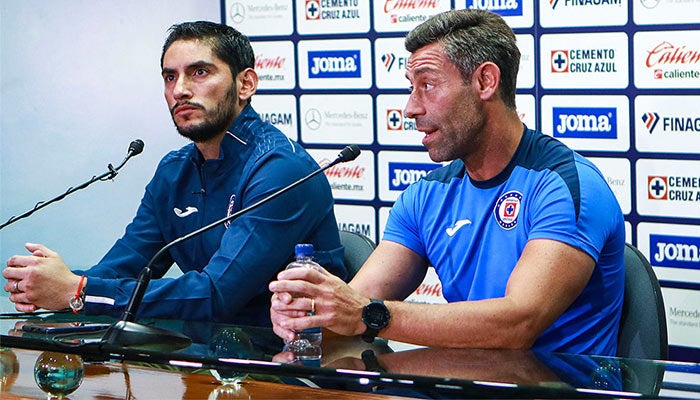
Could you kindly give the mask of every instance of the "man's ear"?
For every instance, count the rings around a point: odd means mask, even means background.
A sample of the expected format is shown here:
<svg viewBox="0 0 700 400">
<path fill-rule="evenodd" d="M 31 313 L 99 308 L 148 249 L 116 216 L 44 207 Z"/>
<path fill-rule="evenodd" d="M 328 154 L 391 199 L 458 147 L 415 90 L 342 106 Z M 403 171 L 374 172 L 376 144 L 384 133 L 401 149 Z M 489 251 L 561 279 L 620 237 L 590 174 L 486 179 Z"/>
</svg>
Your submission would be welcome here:
<svg viewBox="0 0 700 400">
<path fill-rule="evenodd" d="M 472 73 L 472 83 L 479 94 L 480 98 L 485 101 L 491 99 L 498 94 L 500 79 L 500 70 L 498 66 L 491 62 L 484 62 Z"/>
<path fill-rule="evenodd" d="M 237 77 L 237 92 L 239 101 L 243 102 L 247 102 L 254 93 L 256 92 L 258 83 L 258 78 L 257 74 L 253 68 L 247 68 L 240 72 Z"/>
</svg>

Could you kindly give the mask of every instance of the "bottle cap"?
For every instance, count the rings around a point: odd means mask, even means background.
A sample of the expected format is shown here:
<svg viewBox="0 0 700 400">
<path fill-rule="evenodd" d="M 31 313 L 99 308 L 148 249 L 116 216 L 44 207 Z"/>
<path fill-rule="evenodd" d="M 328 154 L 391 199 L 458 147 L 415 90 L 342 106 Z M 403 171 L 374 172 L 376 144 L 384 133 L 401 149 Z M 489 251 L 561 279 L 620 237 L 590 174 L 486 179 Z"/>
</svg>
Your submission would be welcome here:
<svg viewBox="0 0 700 400">
<path fill-rule="evenodd" d="M 313 244 L 297 244 L 295 247 L 295 256 L 298 257 L 312 257 L 314 252 L 314 249 Z"/>
</svg>

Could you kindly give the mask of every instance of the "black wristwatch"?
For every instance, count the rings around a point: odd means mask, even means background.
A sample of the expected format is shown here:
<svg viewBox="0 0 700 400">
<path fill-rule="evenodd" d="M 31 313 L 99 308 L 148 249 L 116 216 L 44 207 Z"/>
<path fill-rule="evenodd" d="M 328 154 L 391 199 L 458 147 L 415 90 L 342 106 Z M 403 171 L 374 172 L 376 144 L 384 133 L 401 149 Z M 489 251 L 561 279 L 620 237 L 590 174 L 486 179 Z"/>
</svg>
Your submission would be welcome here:
<svg viewBox="0 0 700 400">
<path fill-rule="evenodd" d="M 367 327 L 362 336 L 365 342 L 372 343 L 381 329 L 385 328 L 388 324 L 391 317 L 390 312 L 382 300 L 374 299 L 370 299 L 370 303 L 363 308 L 362 317 L 362 321 Z"/>
</svg>

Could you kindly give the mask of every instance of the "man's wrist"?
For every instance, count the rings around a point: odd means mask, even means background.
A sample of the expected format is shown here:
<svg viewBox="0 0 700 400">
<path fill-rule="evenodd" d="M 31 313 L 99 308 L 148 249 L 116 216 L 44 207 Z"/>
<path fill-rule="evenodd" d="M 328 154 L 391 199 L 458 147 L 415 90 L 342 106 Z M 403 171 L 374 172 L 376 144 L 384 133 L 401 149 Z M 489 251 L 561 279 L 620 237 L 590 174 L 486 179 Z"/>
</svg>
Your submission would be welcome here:
<svg viewBox="0 0 700 400">
<path fill-rule="evenodd" d="M 366 327 L 365 331 L 362 335 L 364 341 L 372 343 L 381 330 L 388 326 L 391 316 L 389 309 L 387 307 L 381 299 L 370 299 L 370 302 L 364 306 L 362 314 L 362 321 Z"/>
<path fill-rule="evenodd" d="M 69 301 L 69 306 L 75 315 L 84 308 L 85 304 L 85 288 L 87 284 L 87 279 L 85 276 L 81 276 L 75 293 Z"/>
</svg>

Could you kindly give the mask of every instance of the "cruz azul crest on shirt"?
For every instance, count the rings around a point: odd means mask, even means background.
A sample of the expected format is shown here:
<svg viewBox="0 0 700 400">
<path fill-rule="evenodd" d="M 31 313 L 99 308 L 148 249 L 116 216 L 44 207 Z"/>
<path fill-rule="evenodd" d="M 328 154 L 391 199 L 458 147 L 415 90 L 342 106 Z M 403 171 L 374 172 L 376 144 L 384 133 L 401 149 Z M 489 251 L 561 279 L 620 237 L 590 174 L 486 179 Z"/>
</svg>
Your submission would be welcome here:
<svg viewBox="0 0 700 400">
<path fill-rule="evenodd" d="M 519 191 L 508 191 L 499 197 L 494 208 L 494 216 L 499 225 L 503 228 L 507 230 L 514 228 L 517 224 L 517 219 L 520 212 L 522 195 Z"/>
<path fill-rule="evenodd" d="M 233 212 L 235 201 L 236 195 L 232 194 L 230 197 L 226 216 L 229 217 L 233 214 Z M 224 223 L 225 228 L 228 229 L 231 223 L 231 220 L 229 220 Z"/>
</svg>

